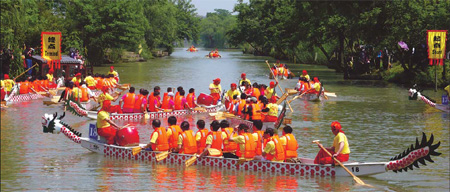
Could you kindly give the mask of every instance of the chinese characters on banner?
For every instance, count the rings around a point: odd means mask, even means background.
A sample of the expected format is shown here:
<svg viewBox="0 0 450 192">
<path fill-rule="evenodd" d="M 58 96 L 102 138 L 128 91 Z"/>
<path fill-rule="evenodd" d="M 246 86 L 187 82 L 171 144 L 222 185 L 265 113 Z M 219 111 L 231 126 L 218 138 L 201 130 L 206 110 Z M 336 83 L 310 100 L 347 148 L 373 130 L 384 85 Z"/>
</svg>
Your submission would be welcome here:
<svg viewBox="0 0 450 192">
<path fill-rule="evenodd" d="M 50 69 L 56 68 L 57 69 L 61 67 L 60 63 L 61 57 L 61 32 L 43 32 L 41 33 L 42 41 L 42 47 L 41 54 L 42 58 L 46 59 Z"/>
<path fill-rule="evenodd" d="M 446 36 L 447 32 L 447 30 L 427 30 L 427 37 L 428 53 L 428 57 L 430 61 L 430 65 L 433 65 L 434 62 L 437 65 L 443 65 L 443 60 L 445 56 L 446 40 L 447 40 Z"/>
</svg>

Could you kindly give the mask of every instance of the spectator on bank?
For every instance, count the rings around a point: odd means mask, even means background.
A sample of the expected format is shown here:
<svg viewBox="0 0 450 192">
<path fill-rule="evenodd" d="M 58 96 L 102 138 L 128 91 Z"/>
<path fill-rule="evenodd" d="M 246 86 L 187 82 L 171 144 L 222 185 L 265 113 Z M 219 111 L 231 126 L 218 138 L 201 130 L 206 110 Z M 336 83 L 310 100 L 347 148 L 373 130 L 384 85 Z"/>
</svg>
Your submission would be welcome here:
<svg viewBox="0 0 450 192">
<path fill-rule="evenodd" d="M 11 50 L 5 48 L 0 50 L 1 66 L 1 76 L 3 76 L 3 74 L 9 74 L 10 70 L 11 60 L 15 59 L 14 58 L 14 57 Z"/>
</svg>

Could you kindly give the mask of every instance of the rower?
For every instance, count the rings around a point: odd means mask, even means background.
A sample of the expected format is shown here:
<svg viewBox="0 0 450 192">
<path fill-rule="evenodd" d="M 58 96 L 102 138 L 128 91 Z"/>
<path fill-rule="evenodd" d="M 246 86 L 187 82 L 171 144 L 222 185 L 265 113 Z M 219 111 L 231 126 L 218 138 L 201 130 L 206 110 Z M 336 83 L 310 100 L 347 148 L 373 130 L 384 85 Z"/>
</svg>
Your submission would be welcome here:
<svg viewBox="0 0 450 192">
<path fill-rule="evenodd" d="M 54 81 L 53 77 L 54 79 L 53 73 L 54 75 L 54 70 L 52 69 L 50 69 L 46 75 L 47 77 L 50 82 L 54 82 L 53 79 Z"/>
<path fill-rule="evenodd" d="M 134 107 L 133 112 L 136 113 L 145 113 L 147 110 L 146 105 L 147 107 L 147 100 L 146 100 L 148 93 L 148 91 L 144 89 L 140 89 L 140 93 L 136 96 L 137 98 L 134 104 Z"/>
<path fill-rule="evenodd" d="M 276 83 L 272 81 L 271 80 L 269 87 L 265 89 L 265 90 L 264 94 L 267 99 L 269 99 L 270 102 L 276 102 L 277 100 L 277 96 L 275 90 L 275 86 L 278 85 L 278 82 Z"/>
<path fill-rule="evenodd" d="M 72 81 L 67 81 L 65 87 L 66 87 L 64 91 L 62 92 L 59 100 L 57 101 L 60 102 L 61 100 L 65 101 L 72 95 L 72 91 L 74 87 L 74 82 Z"/>
<path fill-rule="evenodd" d="M 134 87 L 130 87 L 129 92 L 123 96 L 119 102 L 119 106 L 122 106 L 122 112 L 125 113 L 133 113 L 134 105 L 137 99 L 136 95 L 135 94 L 135 89 Z M 123 102 L 123 107 L 122 105 Z"/>
<path fill-rule="evenodd" d="M 152 126 L 154 129 L 154 130 L 150 138 L 150 143 L 149 143 L 145 146 L 141 148 L 144 149 L 151 147 L 151 151 L 168 151 L 169 149 L 168 136 L 165 128 L 160 126 L 161 125 L 161 121 L 157 119 L 154 119 L 152 122 Z"/>
<path fill-rule="evenodd" d="M 109 88 L 104 86 L 102 88 L 102 93 L 98 96 L 97 101 L 97 102 L 101 104 L 101 108 L 104 100 L 109 100 L 113 102 L 117 100 L 121 94 L 121 92 L 114 96 L 114 97 L 109 94 Z M 122 112 L 120 105 L 114 105 L 116 106 L 112 106 L 109 108 L 109 112 L 111 113 L 115 112 L 121 114 Z"/>
<path fill-rule="evenodd" d="M 14 81 L 10 79 L 8 74 L 4 74 L 4 80 L 3 80 L 5 92 L 8 95 L 10 95 L 10 92 L 12 91 L 12 87 L 16 84 L 15 83 Z"/>
<path fill-rule="evenodd" d="M 184 90 L 182 86 L 178 86 L 180 87 L 177 87 L 177 92 L 176 92 L 174 101 L 177 100 L 180 95 L 180 91 L 183 90 Z"/>
<path fill-rule="evenodd" d="M 182 89 L 178 92 L 179 94 L 179 95 L 177 99 L 175 101 L 175 110 L 179 110 L 188 109 L 192 108 L 187 104 L 187 101 L 184 95 L 185 95 L 185 91 Z"/>
<path fill-rule="evenodd" d="M 203 152 L 206 146 L 206 142 L 207 136 L 209 132 L 206 128 L 205 130 L 205 121 L 203 120 L 198 120 L 196 124 L 197 124 L 198 131 L 197 132 L 195 136 L 195 139 L 197 143 L 197 154 L 199 154 Z"/>
<path fill-rule="evenodd" d="M 242 94 L 239 102 L 237 106 L 237 110 L 236 115 L 241 116 L 239 117 L 244 117 L 244 112 L 243 114 L 246 105 L 247 103 L 246 98 L 247 100 L 247 96 L 246 94 Z"/>
<path fill-rule="evenodd" d="M 268 127 L 264 133 L 264 149 L 262 153 L 263 159 L 261 160 L 266 160 L 276 162 L 283 162 L 286 158 L 285 151 L 277 135 L 275 134 L 274 133 L 274 129 Z"/>
<path fill-rule="evenodd" d="M 220 86 L 221 79 L 219 78 L 217 78 L 212 81 L 214 82 L 210 84 L 209 87 L 211 94 L 210 94 L 213 98 L 213 105 L 216 105 L 217 103 L 220 99 L 222 93 L 221 84 Z"/>
<path fill-rule="evenodd" d="M 88 100 L 91 98 L 93 98 L 95 102 L 96 101 L 95 96 L 91 90 L 87 88 L 86 83 L 83 81 L 81 81 L 79 89 L 78 87 L 74 87 L 72 91 L 72 93 L 74 97 L 77 101 L 84 102 L 90 101 Z"/>
<path fill-rule="evenodd" d="M 305 69 L 304 71 L 303 69 L 302 74 L 300 77 L 304 77 L 307 81 L 310 81 L 310 77 Z"/>
<path fill-rule="evenodd" d="M 263 124 L 262 121 L 257 121 L 253 122 L 253 127 L 255 131 L 252 133 L 253 137 L 257 138 L 256 143 L 256 150 L 255 152 L 257 156 L 262 156 L 263 143 L 263 139 L 264 131 L 262 131 Z"/>
<path fill-rule="evenodd" d="M 226 137 L 225 133 L 221 131 L 219 131 L 220 125 L 220 123 L 216 120 L 215 120 L 210 124 L 210 128 L 211 132 L 208 133 L 207 137 L 205 142 L 206 146 L 202 152 L 200 153 L 199 158 L 200 158 L 205 155 L 219 157 L 223 155 L 222 152 L 222 147 L 223 141 Z M 218 152 L 213 154 L 212 154 L 208 152 L 210 148 L 214 149 Z"/>
<path fill-rule="evenodd" d="M 117 83 L 118 83 L 120 79 L 119 76 L 118 72 L 114 70 L 114 66 L 110 66 L 110 71 L 108 71 L 108 75 L 112 74 L 114 79 L 115 79 Z"/>
<path fill-rule="evenodd" d="M 183 131 L 183 132 L 179 134 L 178 139 L 178 143 L 177 141 L 178 146 L 178 150 L 180 154 L 193 154 L 197 153 L 197 143 L 195 139 L 194 132 L 188 128 L 190 128 L 190 127 L 189 123 L 187 121 L 183 121 L 180 126 Z"/>
<path fill-rule="evenodd" d="M 168 92 L 167 95 L 165 93 L 164 99 L 161 105 L 162 110 L 163 109 L 170 110 L 174 110 L 174 104 L 175 104 L 173 99 L 174 97 L 174 96 L 173 92 Z"/>
<path fill-rule="evenodd" d="M 198 106 L 196 101 L 195 90 L 194 88 L 190 88 L 189 90 L 189 94 L 187 95 L 186 100 L 188 105 L 193 108 L 194 107 Z"/>
<path fill-rule="evenodd" d="M 279 139 L 285 150 L 286 154 L 286 160 L 294 159 L 298 157 L 297 151 L 298 147 L 298 145 L 297 141 L 295 137 L 292 133 L 293 129 L 289 126 L 285 126 L 283 129 L 282 134 L 283 136 Z"/>
<path fill-rule="evenodd" d="M 169 150 L 173 151 L 177 151 L 178 143 L 178 137 L 182 132 L 180 126 L 176 125 L 177 121 L 177 118 L 174 116 L 170 116 L 168 119 L 169 128 L 168 126 L 167 131 L 167 132 L 169 140 Z"/>
<path fill-rule="evenodd" d="M 310 89 L 306 90 L 306 93 L 318 94 L 316 95 L 321 96 L 319 95 L 321 92 L 322 87 L 318 77 L 314 77 L 313 80 L 314 84 L 312 85 Z"/>
<path fill-rule="evenodd" d="M 246 83 L 251 85 L 251 81 L 250 80 L 246 78 L 246 73 L 242 73 L 241 76 L 241 81 L 240 79 L 239 84 L 240 86 L 244 85 L 241 83 L 245 82 L 243 81 L 248 82 Z"/>
<path fill-rule="evenodd" d="M 73 79 L 72 78 L 72 82 L 74 82 L 74 86 L 78 87 L 78 85 L 79 87 L 82 80 L 82 77 L 81 73 L 77 73 Z"/>
<path fill-rule="evenodd" d="M 265 98 L 261 101 L 264 103 L 265 107 L 265 108 L 260 111 L 265 112 L 267 112 L 266 116 L 265 114 L 264 117 L 264 122 L 276 122 L 278 118 L 278 104 L 277 106 L 276 101 L 274 102 L 268 102 L 267 98 Z"/>
<path fill-rule="evenodd" d="M 252 97 L 254 97 L 258 99 L 259 99 L 259 97 L 261 94 L 260 90 L 260 86 L 255 82 L 253 85 L 252 93 Z"/>
<path fill-rule="evenodd" d="M 237 89 L 237 85 L 234 83 L 233 82 L 230 86 L 231 89 L 226 92 L 225 97 L 225 105 L 227 109 L 229 109 L 231 104 L 232 104 L 234 96 L 242 94 Z"/>
<path fill-rule="evenodd" d="M 235 141 L 229 140 L 230 137 L 236 137 L 237 135 L 235 132 L 232 136 L 233 130 L 232 126 L 231 128 L 228 121 L 227 120 L 223 120 L 220 122 L 220 126 L 222 133 L 226 136 L 223 140 L 223 154 L 224 158 L 238 158 L 238 156 L 236 156 L 237 145 Z"/>
<path fill-rule="evenodd" d="M 97 81 L 91 76 L 91 72 L 90 74 L 89 72 L 87 78 L 86 76 L 84 80 L 86 83 L 88 88 L 92 90 L 95 90 L 96 88 Z"/>
<path fill-rule="evenodd" d="M 150 101 L 154 101 L 152 98 L 154 97 L 154 93 L 156 92 L 160 93 L 160 87 L 159 86 L 155 86 L 154 89 L 154 91 L 150 93 L 148 98 L 147 101 L 149 102 L 148 104 L 150 109 L 150 102 Z M 159 101 L 161 101 L 159 94 L 158 93 Z M 159 105 L 156 107 L 160 107 L 160 103 Z"/>
<path fill-rule="evenodd" d="M 160 98 L 159 96 L 160 92 L 155 92 L 157 91 L 151 93 L 154 95 L 147 97 L 149 98 L 148 105 L 148 111 L 151 112 L 157 112 L 161 109 L 160 107 L 161 103 L 159 99 Z"/>
<path fill-rule="evenodd" d="M 335 137 L 333 142 L 333 146 L 329 148 L 326 148 L 333 156 L 334 157 L 341 162 L 346 162 L 349 158 L 350 150 L 347 137 L 342 129 L 341 124 L 337 121 L 335 121 L 331 123 L 331 129 Z M 314 161 L 315 164 L 330 164 L 334 163 L 334 161 L 332 157 L 331 157 L 321 148 Z M 318 143 L 319 147 L 323 147 L 320 143 L 319 145 Z"/>
<path fill-rule="evenodd" d="M 308 80 L 304 77 L 299 77 L 299 80 L 295 89 L 300 93 L 298 94 L 304 93 L 305 91 L 310 89 L 310 86 Z"/>
<path fill-rule="evenodd" d="M 262 119 L 262 115 L 261 112 L 262 112 L 260 107 L 257 103 L 257 99 L 254 97 L 253 97 L 249 100 L 250 102 L 247 106 L 245 110 L 245 114 L 249 117 L 248 118 L 244 118 L 254 122 L 252 121 L 257 121 Z"/>
<path fill-rule="evenodd" d="M 98 135 L 105 138 L 108 145 L 115 144 L 116 131 L 120 129 L 121 128 L 110 119 L 108 111 L 110 110 L 111 102 L 110 100 L 105 100 L 103 102 L 101 110 L 98 112 L 97 117 L 97 131 Z"/>
<path fill-rule="evenodd" d="M 239 125 L 235 127 L 232 134 L 231 135 L 230 134 L 228 139 L 233 141 L 239 144 L 239 148 L 236 152 L 236 154 L 239 158 L 240 159 L 253 160 L 256 154 L 255 149 L 256 151 L 256 142 L 254 142 L 258 139 L 256 138 L 250 133 L 248 133 L 249 127 L 245 124 L 239 124 Z M 238 133 L 238 136 L 234 137 L 232 136 L 236 133 Z"/>
</svg>

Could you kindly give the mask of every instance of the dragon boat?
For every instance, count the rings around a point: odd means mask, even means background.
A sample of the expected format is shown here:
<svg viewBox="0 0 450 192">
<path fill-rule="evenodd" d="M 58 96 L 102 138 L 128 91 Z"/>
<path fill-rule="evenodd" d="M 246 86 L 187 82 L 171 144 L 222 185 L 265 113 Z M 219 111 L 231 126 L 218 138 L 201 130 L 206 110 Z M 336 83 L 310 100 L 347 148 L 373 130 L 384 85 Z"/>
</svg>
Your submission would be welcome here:
<svg viewBox="0 0 450 192">
<path fill-rule="evenodd" d="M 5 96 L 5 105 L 7 105 L 15 103 L 19 103 L 24 101 L 28 101 L 38 99 L 44 98 L 50 94 L 47 92 L 28 93 L 26 94 L 18 94 L 19 92 L 19 88 L 17 84 L 16 84 L 11 91 L 11 93 L 10 94 Z"/>
<path fill-rule="evenodd" d="M 183 116 L 189 114 L 201 113 L 210 112 L 210 113 L 219 111 L 224 108 L 224 105 L 220 103 L 216 105 L 212 105 L 208 102 L 201 102 L 204 103 L 208 103 L 208 105 L 204 105 L 200 104 L 201 107 L 190 109 L 181 110 L 165 111 L 154 112 L 142 113 L 121 113 L 123 114 L 114 113 L 110 114 L 110 120 L 138 120 L 146 118 L 147 119 L 151 119 L 164 118 L 172 116 Z M 87 117 L 91 119 L 97 119 L 97 111 L 90 111 L 85 108 L 81 103 L 76 101 L 72 99 L 68 99 L 66 103 L 67 109 L 75 115 L 82 117 Z M 199 103 L 204 100 L 205 97 L 211 97 L 204 94 L 200 94 L 198 98 Z"/>
<path fill-rule="evenodd" d="M 420 92 L 413 88 L 410 88 L 409 91 L 409 99 L 412 100 L 421 100 L 430 106 L 437 109 L 445 112 L 450 113 L 450 106 L 448 103 L 448 97 L 443 97 L 443 99 L 442 104 L 438 104 L 434 101 L 433 101 L 424 95 L 423 96 Z"/>
<path fill-rule="evenodd" d="M 350 176 L 342 167 L 329 164 L 322 165 L 313 163 L 314 159 L 304 158 L 299 158 L 297 163 L 261 161 L 253 160 L 252 161 L 242 162 L 236 159 L 207 156 L 196 160 L 195 164 L 205 166 L 219 167 L 227 169 L 249 170 L 265 172 L 269 172 L 298 175 L 342 176 Z M 64 114 L 58 118 L 56 114 L 45 114 L 42 121 L 43 133 L 54 133 L 52 134 L 62 133 L 72 141 L 93 152 L 98 153 L 107 157 L 117 159 L 127 159 L 148 162 L 157 162 L 156 157 L 160 152 L 156 152 L 144 150 L 133 156 L 132 149 L 138 145 L 143 147 L 147 144 L 136 144 L 133 146 L 125 146 L 109 145 L 102 142 L 97 135 L 95 125 L 91 124 L 89 132 L 89 137 L 81 137 L 81 134 L 62 121 Z M 424 132 L 420 143 L 417 137 L 415 145 L 411 145 L 408 149 L 396 156 L 385 162 L 344 162 L 344 165 L 357 176 L 369 175 L 383 173 L 388 171 L 399 172 L 413 170 L 414 167 L 419 168 L 419 163 L 426 166 L 426 161 L 434 162 L 430 157 L 441 155 L 435 150 L 439 147 L 440 142 L 433 144 L 434 140 L 433 133 L 428 139 Z M 192 155 L 170 153 L 166 158 L 158 163 L 179 164 L 184 165 L 186 161 L 192 157 Z M 122 144 L 127 145 L 127 141 Z M 135 142 L 136 138 L 131 140 Z M 131 131 L 124 131 L 126 133 Z"/>
</svg>

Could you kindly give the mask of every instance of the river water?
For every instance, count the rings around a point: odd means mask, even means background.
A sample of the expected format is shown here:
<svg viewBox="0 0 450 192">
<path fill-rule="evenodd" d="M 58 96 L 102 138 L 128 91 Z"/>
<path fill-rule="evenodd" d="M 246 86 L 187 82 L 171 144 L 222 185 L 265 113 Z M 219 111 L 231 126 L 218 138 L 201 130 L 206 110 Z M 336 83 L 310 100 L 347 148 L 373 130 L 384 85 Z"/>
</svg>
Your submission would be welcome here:
<svg viewBox="0 0 450 192">
<path fill-rule="evenodd" d="M 409 101 L 407 95 L 407 87 L 376 81 L 341 80 L 343 76 L 323 66 L 287 63 L 289 67 L 298 75 L 303 69 L 308 70 L 311 77 L 320 77 L 327 91 L 336 93 L 338 97 L 320 102 L 309 102 L 296 100 L 291 103 L 294 112 L 288 112 L 287 117 L 292 119 L 292 127 L 300 146 L 298 151 L 300 156 L 314 158 L 318 150 L 318 146 L 310 144 L 312 140 L 320 139 L 326 147 L 332 144 L 333 135 L 330 130 L 331 121 L 340 121 L 350 142 L 351 154 L 350 161 L 374 162 L 387 161 L 409 147 L 424 131 L 428 136 L 433 132 L 435 142 L 442 141 L 438 151 L 443 155 L 431 158 L 436 161 L 407 172 L 397 173 L 389 172 L 377 175 L 361 177 L 361 179 L 376 188 L 366 188 L 354 184 L 351 177 L 335 177 L 301 176 L 226 169 L 212 167 L 194 166 L 187 168 L 177 165 L 164 164 L 112 159 L 89 151 L 67 139 L 62 135 L 42 134 L 41 118 L 45 113 L 62 112 L 62 108 L 54 106 L 43 106 L 42 99 L 10 105 L 7 109 L 1 111 L 1 191 L 154 191 L 180 190 L 187 191 L 283 191 L 287 190 L 304 191 L 448 191 L 450 178 L 449 157 L 449 115 L 427 106 L 422 101 Z M 202 92 L 208 93 L 208 85 L 217 77 L 221 78 L 222 88 L 228 90 L 231 83 L 237 83 L 243 71 L 252 82 L 269 84 L 268 68 L 264 61 L 269 58 L 244 55 L 236 50 L 221 51 L 222 59 L 208 59 L 204 57 L 208 52 L 202 49 L 198 52 L 191 53 L 179 48 L 169 57 L 152 59 L 146 62 L 115 64 L 115 69 L 119 72 L 122 83 L 131 83 L 133 87 L 151 89 L 158 84 L 162 88 L 183 86 L 185 90 L 195 87 L 197 95 Z M 96 122 L 67 114 L 63 120 L 85 136 L 88 136 L 88 124 Z M 148 143 L 151 129 L 148 122 L 143 121 L 132 124 L 138 127 L 142 143 Z M 282 88 L 294 87 L 297 79 L 279 81 Z M 424 91 L 423 94 L 440 101 L 441 92 Z M 206 115 L 185 117 L 191 122 L 202 119 L 210 120 Z M 109 66 L 95 68 L 95 73 L 107 73 Z M 117 122 L 122 125 L 126 122 Z"/>
</svg>

